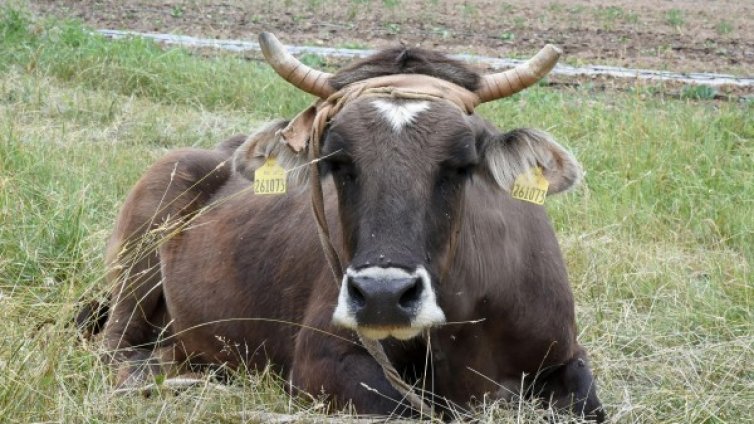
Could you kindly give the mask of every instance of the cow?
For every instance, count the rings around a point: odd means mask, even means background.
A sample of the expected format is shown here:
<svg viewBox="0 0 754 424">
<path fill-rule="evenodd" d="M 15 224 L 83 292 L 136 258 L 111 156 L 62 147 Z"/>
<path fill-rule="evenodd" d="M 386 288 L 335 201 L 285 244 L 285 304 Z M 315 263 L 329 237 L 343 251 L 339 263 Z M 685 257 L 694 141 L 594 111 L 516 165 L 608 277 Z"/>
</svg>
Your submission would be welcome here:
<svg viewBox="0 0 754 424">
<path fill-rule="evenodd" d="M 87 307 L 80 320 L 103 312 L 102 340 L 119 387 L 137 387 L 157 375 L 178 375 L 207 365 L 258 370 L 270 366 L 297 392 L 325 395 L 332 410 L 349 405 L 360 414 L 413 414 L 378 363 L 361 344 L 358 336 L 379 341 L 392 365 L 408 383 L 432 388 L 430 400 L 439 412 L 468 407 L 483 399 L 536 398 L 545 406 L 599 422 L 605 419 L 585 350 L 577 342 L 573 295 L 555 233 L 543 206 L 515 198 L 510 190 L 518 177 L 536 168 L 548 183 L 547 195 L 569 190 L 583 174 L 578 161 L 549 134 L 535 129 L 499 130 L 473 111 L 466 100 L 492 101 L 533 84 L 553 67 L 559 52 L 551 46 L 523 65 L 501 73 L 483 75 L 461 62 L 437 52 L 404 46 L 386 49 L 332 74 L 311 69 L 288 54 L 274 36 L 264 32 L 259 38 L 267 60 L 283 78 L 320 99 L 292 121 L 275 120 L 249 136 L 232 137 L 212 149 L 180 149 L 168 153 L 150 167 L 131 190 L 122 206 L 106 251 L 108 300 L 103 307 Z M 270 158 L 287 171 L 286 193 L 265 195 L 253 191 L 255 172 Z M 312 212 L 313 187 L 321 188 L 320 207 L 325 222 L 318 225 Z M 323 247 L 329 242 L 343 269 L 330 267 Z M 332 114 L 312 123 L 340 94 L 343 100 Z"/>
</svg>

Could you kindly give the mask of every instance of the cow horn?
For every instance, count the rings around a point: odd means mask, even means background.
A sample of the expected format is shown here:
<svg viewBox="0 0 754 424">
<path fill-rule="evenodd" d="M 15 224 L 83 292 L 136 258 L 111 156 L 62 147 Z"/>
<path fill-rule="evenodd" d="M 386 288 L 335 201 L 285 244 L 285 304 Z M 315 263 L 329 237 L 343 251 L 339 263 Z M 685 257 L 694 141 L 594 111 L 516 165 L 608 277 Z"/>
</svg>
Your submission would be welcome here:
<svg viewBox="0 0 754 424">
<path fill-rule="evenodd" d="M 329 82 L 329 80 L 332 74 L 319 71 L 312 68 L 304 64 L 287 52 L 285 48 L 273 34 L 268 32 L 262 32 L 259 36 L 259 43 L 263 54 L 266 60 L 280 76 L 296 87 L 302 90 L 321 98 L 326 98 L 335 92 Z"/>
<path fill-rule="evenodd" d="M 482 102 L 488 102 L 512 95 L 532 85 L 541 79 L 550 72 L 557 62 L 562 52 L 560 48 L 551 44 L 548 44 L 533 57 L 526 62 L 511 69 L 506 71 L 483 76 L 480 87 L 476 92 Z"/>
</svg>

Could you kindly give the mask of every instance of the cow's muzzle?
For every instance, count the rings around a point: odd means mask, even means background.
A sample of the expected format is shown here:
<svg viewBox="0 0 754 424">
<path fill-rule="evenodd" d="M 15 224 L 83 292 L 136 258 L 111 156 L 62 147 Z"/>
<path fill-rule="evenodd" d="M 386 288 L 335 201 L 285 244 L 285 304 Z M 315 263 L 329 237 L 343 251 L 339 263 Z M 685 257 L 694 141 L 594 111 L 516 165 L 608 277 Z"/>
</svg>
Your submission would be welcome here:
<svg viewBox="0 0 754 424">
<path fill-rule="evenodd" d="M 409 339 L 416 336 L 424 329 L 445 322 L 445 316 L 437 303 L 430 277 L 425 268 L 419 265 L 413 273 L 400 268 L 369 267 L 356 270 L 349 268 L 344 276 L 337 305 L 333 315 L 333 322 L 338 325 L 360 331 L 365 337 L 381 339 L 391 336 L 401 339 Z"/>
</svg>

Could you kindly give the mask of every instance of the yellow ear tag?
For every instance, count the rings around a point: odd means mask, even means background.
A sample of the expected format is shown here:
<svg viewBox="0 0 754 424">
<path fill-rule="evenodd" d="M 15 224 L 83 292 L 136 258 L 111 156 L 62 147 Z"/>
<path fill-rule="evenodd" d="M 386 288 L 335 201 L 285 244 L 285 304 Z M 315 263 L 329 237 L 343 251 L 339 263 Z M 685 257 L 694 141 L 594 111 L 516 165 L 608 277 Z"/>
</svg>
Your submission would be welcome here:
<svg viewBox="0 0 754 424">
<path fill-rule="evenodd" d="M 276 161 L 274 157 L 268 157 L 262 166 L 254 172 L 254 192 L 259 195 L 266 194 L 282 194 L 286 193 L 287 189 L 286 171 Z"/>
<path fill-rule="evenodd" d="M 549 183 L 543 175 L 541 167 L 537 166 L 531 168 L 526 172 L 518 176 L 514 182 L 511 192 L 513 198 L 533 203 L 540 205 L 544 204 L 545 199 L 549 185 Z"/>
</svg>

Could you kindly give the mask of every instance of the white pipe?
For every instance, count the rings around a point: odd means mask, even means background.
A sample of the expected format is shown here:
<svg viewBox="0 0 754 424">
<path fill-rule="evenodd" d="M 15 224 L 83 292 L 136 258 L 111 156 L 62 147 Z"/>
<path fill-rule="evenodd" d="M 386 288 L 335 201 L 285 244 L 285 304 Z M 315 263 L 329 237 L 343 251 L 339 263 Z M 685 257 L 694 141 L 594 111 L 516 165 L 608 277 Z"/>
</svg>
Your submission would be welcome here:
<svg viewBox="0 0 754 424">
<path fill-rule="evenodd" d="M 550 74 L 569 76 L 607 76 L 619 78 L 628 78 L 644 80 L 675 81 L 684 83 L 716 86 L 729 85 L 748 87 L 754 86 L 754 77 L 712 73 L 698 73 L 694 72 L 686 73 L 644 69 L 636 69 L 597 65 L 591 65 L 584 67 L 576 67 L 562 64 L 558 64 Z M 252 41 L 212 39 L 168 34 L 135 32 L 137 31 L 100 29 L 97 32 L 109 38 L 118 39 L 133 37 L 140 37 L 166 44 L 188 47 L 214 48 L 238 52 L 249 51 L 261 51 L 259 44 Z M 286 49 L 293 55 L 310 54 L 329 57 L 350 58 L 363 58 L 375 52 L 376 50 L 298 46 L 287 45 Z M 497 58 L 466 54 L 459 54 L 450 56 L 469 63 L 479 63 L 487 65 L 494 69 L 504 69 L 514 67 L 526 61 L 522 60 Z"/>
</svg>

